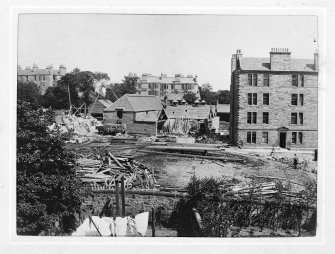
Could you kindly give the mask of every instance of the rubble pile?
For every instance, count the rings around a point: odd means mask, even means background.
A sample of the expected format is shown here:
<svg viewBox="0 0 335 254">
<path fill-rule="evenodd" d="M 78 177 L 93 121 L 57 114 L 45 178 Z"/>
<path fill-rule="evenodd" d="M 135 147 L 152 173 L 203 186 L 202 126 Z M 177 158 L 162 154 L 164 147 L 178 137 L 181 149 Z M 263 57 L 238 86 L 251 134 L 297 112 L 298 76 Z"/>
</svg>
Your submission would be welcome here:
<svg viewBox="0 0 335 254">
<path fill-rule="evenodd" d="M 131 189 L 135 188 L 146 189 L 154 189 L 156 181 L 155 180 L 153 171 L 149 172 L 148 167 L 135 161 L 131 157 L 121 156 L 116 157 L 112 153 L 108 152 L 105 156 L 98 156 L 98 159 L 82 158 L 77 159 L 77 176 L 81 179 L 83 183 L 89 184 L 92 189 L 115 189 L 115 181 L 120 181 L 123 176 L 125 180 L 125 189 Z"/>
</svg>

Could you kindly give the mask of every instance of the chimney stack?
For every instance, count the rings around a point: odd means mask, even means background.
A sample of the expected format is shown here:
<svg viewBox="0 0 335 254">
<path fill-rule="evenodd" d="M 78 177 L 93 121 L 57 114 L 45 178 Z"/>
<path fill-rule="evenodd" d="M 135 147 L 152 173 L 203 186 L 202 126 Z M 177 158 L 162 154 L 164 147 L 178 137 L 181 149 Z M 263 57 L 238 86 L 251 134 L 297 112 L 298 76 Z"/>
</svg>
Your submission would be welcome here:
<svg viewBox="0 0 335 254">
<path fill-rule="evenodd" d="M 271 70 L 280 71 L 285 71 L 290 70 L 291 58 L 291 52 L 289 52 L 288 48 L 271 48 L 270 57 L 270 66 Z"/>
<path fill-rule="evenodd" d="M 314 69 L 315 71 L 319 71 L 319 62 L 318 55 L 318 51 L 315 51 L 314 56 Z"/>
<path fill-rule="evenodd" d="M 231 60 L 231 72 L 232 72 L 236 69 L 237 65 L 237 60 L 241 58 L 242 57 L 242 53 L 241 49 L 237 49 L 236 52 L 236 54 L 233 54 Z"/>
<path fill-rule="evenodd" d="M 33 67 L 33 72 L 37 72 L 35 71 L 39 68 L 38 67 L 34 62 Z"/>
</svg>

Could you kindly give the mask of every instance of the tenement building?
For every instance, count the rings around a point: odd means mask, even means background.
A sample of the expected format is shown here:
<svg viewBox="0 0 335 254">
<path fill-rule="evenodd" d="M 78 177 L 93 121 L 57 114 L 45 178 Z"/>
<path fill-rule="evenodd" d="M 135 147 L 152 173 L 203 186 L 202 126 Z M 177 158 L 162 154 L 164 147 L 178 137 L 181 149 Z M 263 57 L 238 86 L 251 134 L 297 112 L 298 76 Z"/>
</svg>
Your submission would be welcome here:
<svg viewBox="0 0 335 254">
<path fill-rule="evenodd" d="M 177 73 L 174 77 L 169 77 L 165 74 L 161 74 L 160 76 L 156 76 L 149 74 L 142 74 L 142 76 L 138 77 L 137 86 L 137 93 L 143 95 L 154 95 L 159 97 L 163 99 L 165 95 L 172 93 L 194 93 L 199 98 L 200 98 L 197 81 L 197 76 L 189 75 L 185 76 Z M 137 74 L 129 74 L 130 77 Z"/>
<path fill-rule="evenodd" d="M 39 69 L 37 65 L 35 63 L 32 68 L 28 67 L 25 68 L 27 69 L 21 69 L 20 65 L 19 67 L 18 65 L 17 76 L 18 81 L 25 82 L 31 81 L 35 83 L 38 87 L 40 92 L 42 95 L 46 92 L 47 88 L 56 85 L 56 83 L 60 78 L 66 74 L 66 67 L 62 65 L 60 65 L 59 70 L 54 70 L 52 65 L 47 67 L 45 68 L 47 69 Z"/>
<path fill-rule="evenodd" d="M 230 89 L 232 94 L 230 124 L 230 140 L 234 145 L 263 147 L 270 146 L 279 146 L 283 148 L 316 148 L 318 135 L 317 128 L 318 121 L 317 106 L 318 99 L 317 95 L 318 79 L 318 54 L 314 53 L 314 59 L 295 59 L 291 58 L 291 52 L 285 48 L 272 48 L 270 54 L 270 58 L 247 58 L 242 56 L 241 50 L 237 50 L 236 54 L 233 54 L 231 61 L 231 85 Z"/>
</svg>

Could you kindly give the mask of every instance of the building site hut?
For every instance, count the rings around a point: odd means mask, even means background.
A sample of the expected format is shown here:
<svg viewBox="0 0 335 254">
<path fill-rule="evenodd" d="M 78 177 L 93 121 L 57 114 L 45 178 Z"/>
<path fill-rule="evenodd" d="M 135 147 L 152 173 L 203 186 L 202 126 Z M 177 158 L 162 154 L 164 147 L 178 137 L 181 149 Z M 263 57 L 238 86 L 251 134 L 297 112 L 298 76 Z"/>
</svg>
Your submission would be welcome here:
<svg viewBox="0 0 335 254">
<path fill-rule="evenodd" d="M 166 118 L 161 100 L 158 97 L 150 95 L 126 94 L 115 102 L 110 106 L 103 110 L 103 119 L 105 124 L 126 124 L 126 129 L 128 134 L 156 135 L 158 131 L 162 128 Z"/>
</svg>

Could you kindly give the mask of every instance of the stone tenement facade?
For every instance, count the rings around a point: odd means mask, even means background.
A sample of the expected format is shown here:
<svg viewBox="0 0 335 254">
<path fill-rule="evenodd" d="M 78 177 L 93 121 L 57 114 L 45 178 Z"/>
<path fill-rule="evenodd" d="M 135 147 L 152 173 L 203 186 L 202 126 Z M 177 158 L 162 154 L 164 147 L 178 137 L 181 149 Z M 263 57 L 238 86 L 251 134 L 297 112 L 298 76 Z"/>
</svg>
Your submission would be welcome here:
<svg viewBox="0 0 335 254">
<path fill-rule="evenodd" d="M 142 76 L 138 78 L 137 93 L 143 95 L 153 95 L 158 96 L 163 100 L 164 96 L 170 93 L 194 93 L 199 99 L 200 97 L 197 81 L 197 76 L 189 75 L 185 76 L 177 73 L 174 77 L 169 77 L 165 74 L 161 74 L 160 76 L 154 76 L 150 74 L 142 74 Z M 129 77 L 135 77 L 138 75 L 129 72 Z"/>
<path fill-rule="evenodd" d="M 44 95 L 48 87 L 50 87 L 55 86 L 57 81 L 63 76 L 66 74 L 66 67 L 62 65 L 60 65 L 59 70 L 55 70 L 54 71 L 53 66 L 49 66 L 44 69 L 39 69 L 37 65 L 35 64 L 34 63 L 33 68 L 27 67 L 24 70 L 19 66 L 18 65 L 17 76 L 18 81 L 25 82 L 31 81 L 35 83 L 38 87 L 41 94 Z"/>
<path fill-rule="evenodd" d="M 288 49 L 273 48 L 270 53 L 270 58 L 243 58 L 240 49 L 232 56 L 231 63 L 232 72 L 230 89 L 232 93 L 230 125 L 230 140 L 233 144 L 249 147 L 257 147 L 279 146 L 285 148 L 317 148 L 318 133 L 317 129 L 318 125 L 317 105 L 318 101 L 318 54 L 314 53 L 314 59 L 292 59 L 291 54 Z"/>
</svg>

